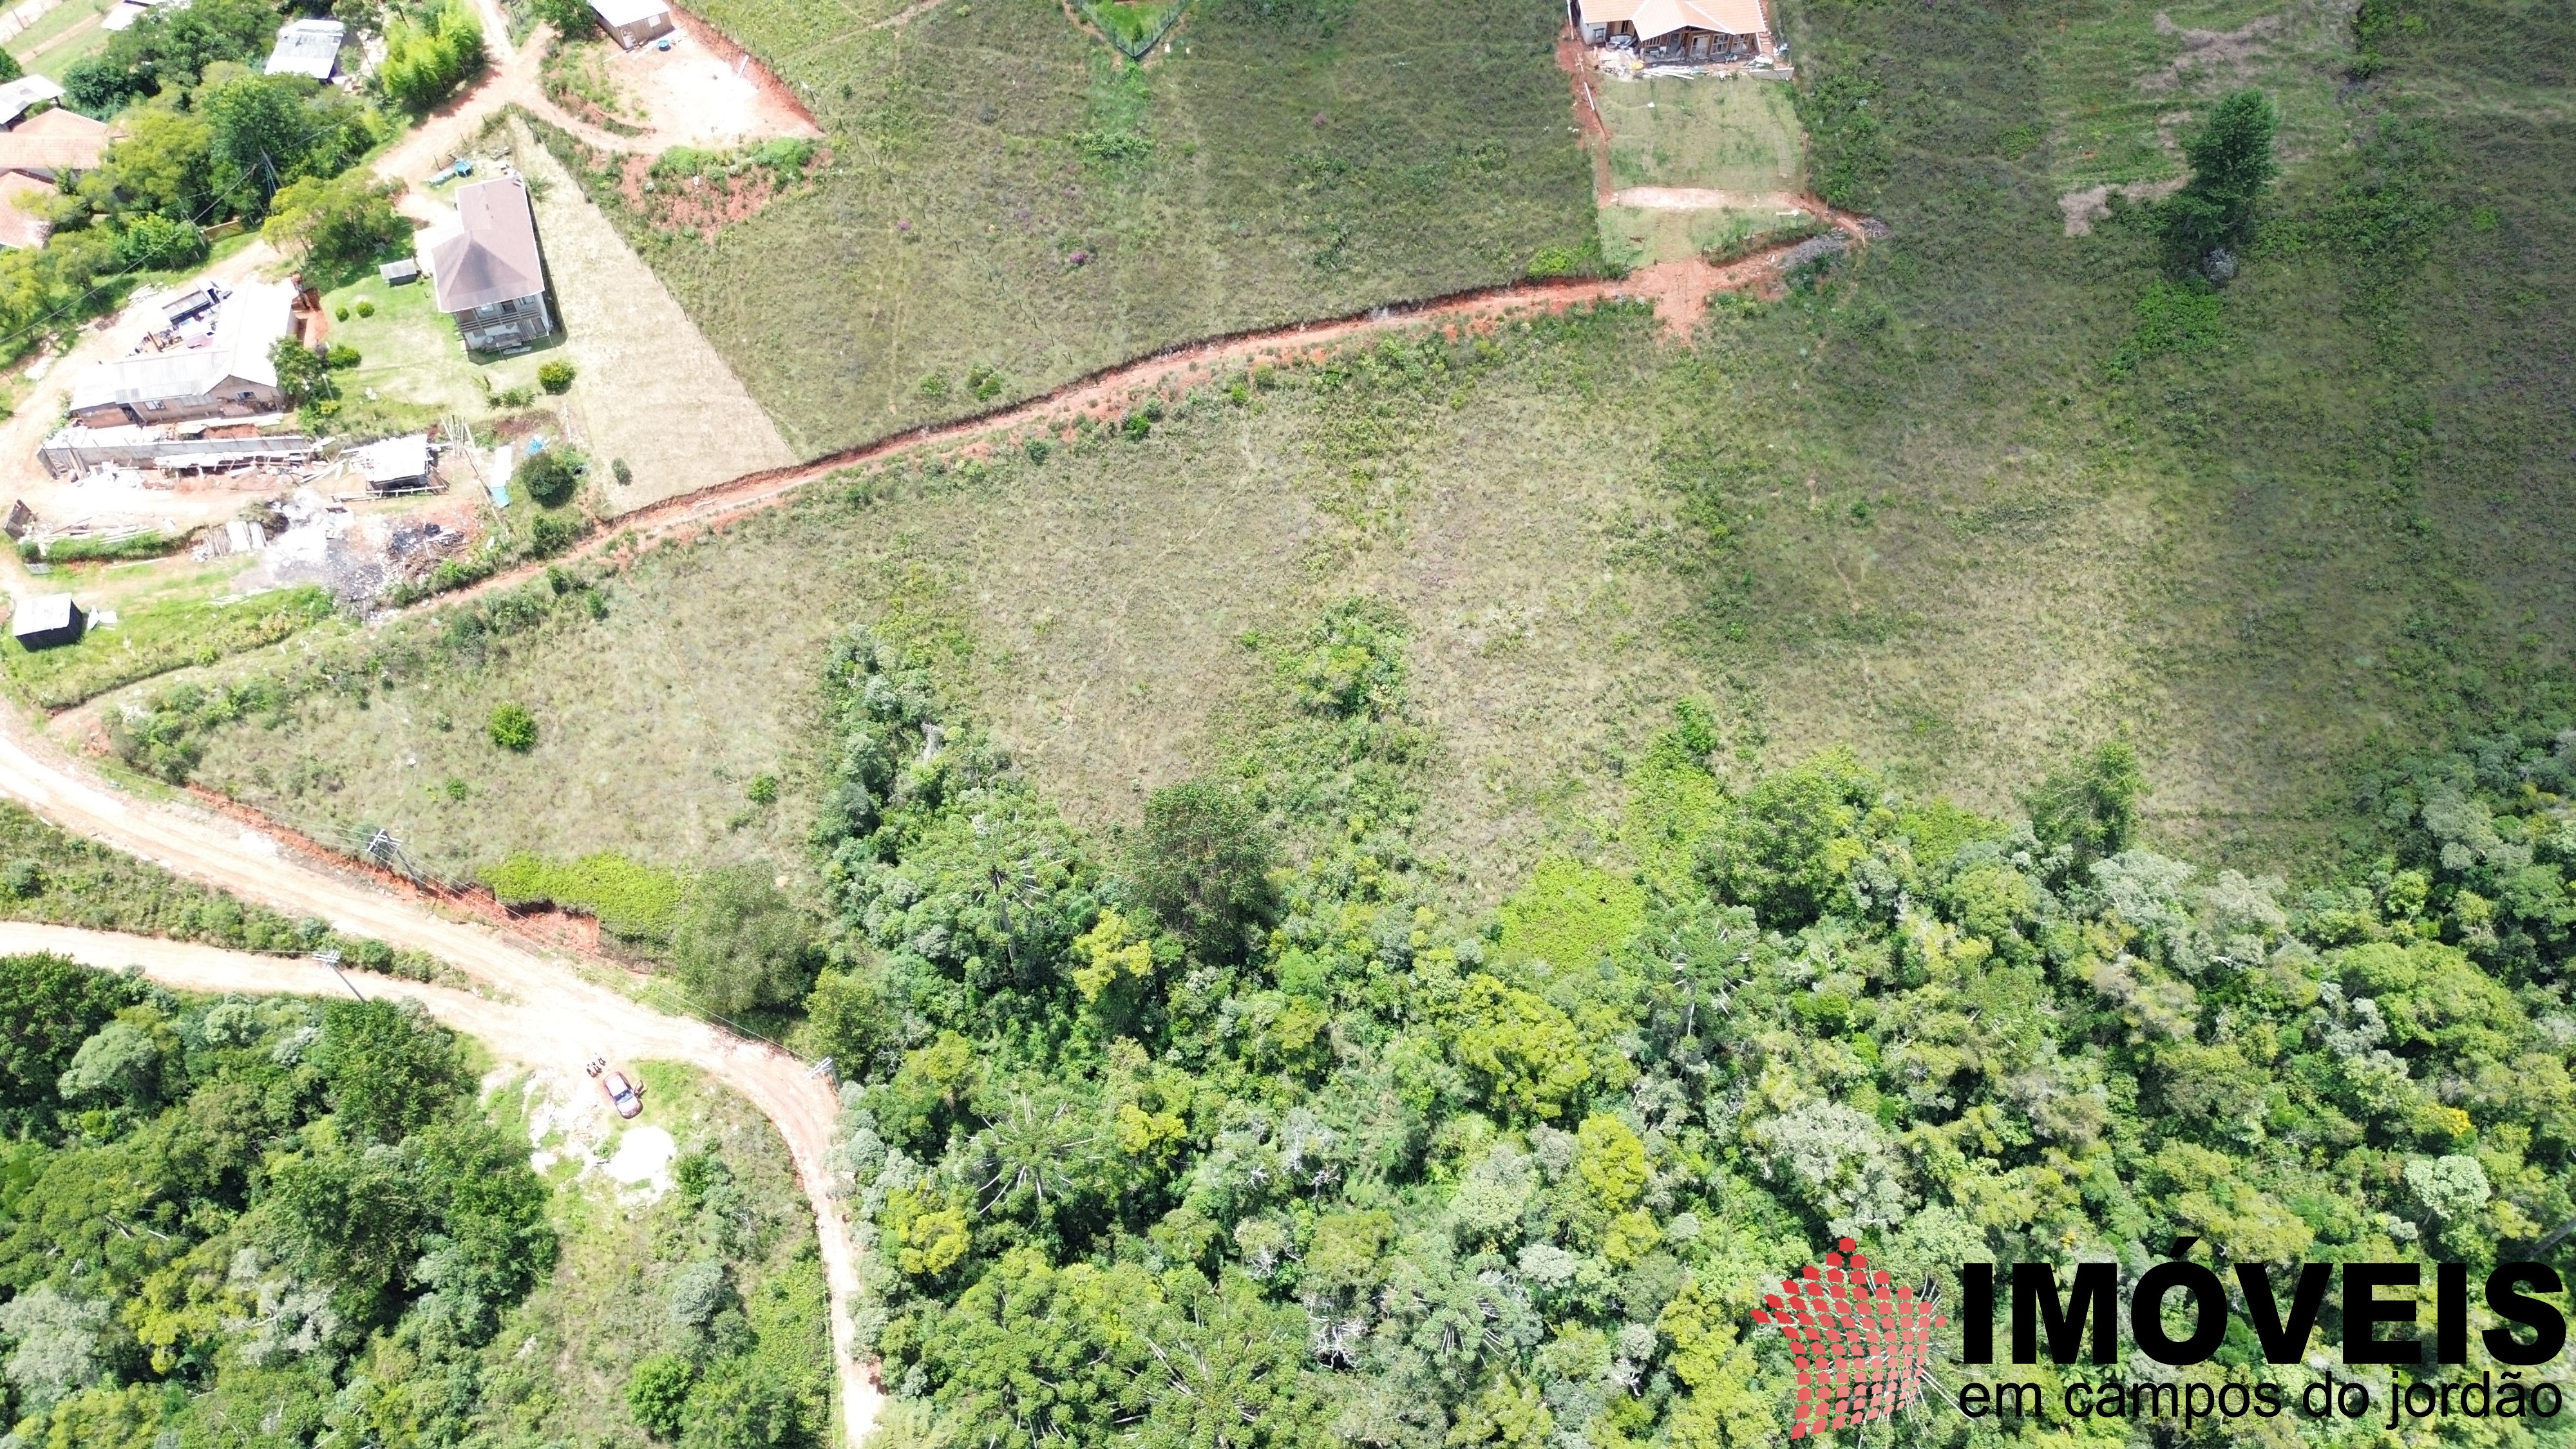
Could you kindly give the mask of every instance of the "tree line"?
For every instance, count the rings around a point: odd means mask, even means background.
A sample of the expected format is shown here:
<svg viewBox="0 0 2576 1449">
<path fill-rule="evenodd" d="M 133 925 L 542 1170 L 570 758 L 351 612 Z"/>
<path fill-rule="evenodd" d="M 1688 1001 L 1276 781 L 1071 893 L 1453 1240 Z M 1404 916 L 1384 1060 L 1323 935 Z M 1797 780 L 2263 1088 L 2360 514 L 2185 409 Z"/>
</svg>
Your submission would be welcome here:
<svg viewBox="0 0 2576 1449">
<path fill-rule="evenodd" d="M 2576 847 L 2576 734 L 2547 718 L 2373 775 L 2365 863 L 2323 885 L 2193 866 L 2139 843 L 2143 769 L 2116 741 L 2069 762 L 2003 820 L 1909 793 L 1844 753 L 1745 780 L 1720 775 L 1708 713 L 1687 703 L 1630 772 L 1622 842 L 1596 861 L 1551 855 L 1489 919 L 1460 916 L 1408 844 L 1428 757 L 1409 713 L 1400 619 L 1358 604 L 1262 647 L 1273 679 L 1220 769 L 1153 796 L 1138 828 L 1104 839 L 1070 828 L 936 685 L 924 656 L 860 635 L 830 665 L 835 769 L 817 835 L 833 912 L 807 1028 L 847 1076 L 844 1155 L 874 1276 L 865 1327 L 905 1422 L 960 1443 L 1758 1444 L 1786 1433 L 1787 1350 L 1750 1320 L 1762 1294 L 1841 1235 L 1907 1281 L 1951 1283 L 1962 1262 L 2104 1260 L 2137 1274 L 2186 1237 L 2206 1265 L 2560 1256 L 2576 1211 L 2576 1017 L 2566 1000 Z M 2235 1336 L 2181 1378 L 2305 1382 Z M 2341 1307 L 2326 1302 L 2299 1357 L 2337 1352 Z M 1971 1431 L 1946 1415 L 1915 1430 L 1949 1443 Z M 2497 1442 L 2537 1442 L 2527 1425 L 2487 1425 Z"/>
</svg>

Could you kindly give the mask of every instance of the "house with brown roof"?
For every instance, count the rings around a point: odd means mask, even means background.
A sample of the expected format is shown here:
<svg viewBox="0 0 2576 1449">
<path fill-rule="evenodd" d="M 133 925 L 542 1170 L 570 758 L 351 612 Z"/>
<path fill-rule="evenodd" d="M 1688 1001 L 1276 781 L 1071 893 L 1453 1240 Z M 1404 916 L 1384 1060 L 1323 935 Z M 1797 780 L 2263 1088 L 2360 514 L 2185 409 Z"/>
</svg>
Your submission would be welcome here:
<svg viewBox="0 0 2576 1449">
<path fill-rule="evenodd" d="M 55 107 L 24 119 L 0 131 L 0 171 L 21 173 L 48 181 L 97 169 L 115 136 L 110 125 L 65 108 Z"/>
<path fill-rule="evenodd" d="M 526 186 L 513 176 L 463 186 L 456 192 L 457 226 L 427 245 L 426 265 L 432 276 L 437 308 L 454 318 L 468 351 L 504 351 L 524 347 L 554 333 L 555 327 L 547 300 L 543 265 Z"/>
<path fill-rule="evenodd" d="M 59 192 L 52 182 L 14 171 L 0 171 L 0 248 L 40 248 L 49 237 L 51 224 L 42 211 Z"/>
<path fill-rule="evenodd" d="M 1743 60 L 1773 56 L 1775 47 L 1762 0 L 1572 0 L 1578 32 L 1587 44 L 1633 50 L 1644 60 L 1657 63 L 1691 64 Z"/>
</svg>

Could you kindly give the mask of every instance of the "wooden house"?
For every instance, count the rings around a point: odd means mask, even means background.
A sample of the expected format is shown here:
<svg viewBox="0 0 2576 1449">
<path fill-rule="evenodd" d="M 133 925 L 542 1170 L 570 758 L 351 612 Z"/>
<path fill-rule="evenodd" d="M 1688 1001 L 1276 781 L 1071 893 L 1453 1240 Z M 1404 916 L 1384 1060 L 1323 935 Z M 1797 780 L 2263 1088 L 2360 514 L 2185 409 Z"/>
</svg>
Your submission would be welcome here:
<svg viewBox="0 0 2576 1449">
<path fill-rule="evenodd" d="M 1775 47 L 1762 0 L 1572 0 L 1573 20 L 1586 44 L 1634 51 L 1643 61 L 1665 64 L 1702 64 L 1772 57 Z"/>
</svg>

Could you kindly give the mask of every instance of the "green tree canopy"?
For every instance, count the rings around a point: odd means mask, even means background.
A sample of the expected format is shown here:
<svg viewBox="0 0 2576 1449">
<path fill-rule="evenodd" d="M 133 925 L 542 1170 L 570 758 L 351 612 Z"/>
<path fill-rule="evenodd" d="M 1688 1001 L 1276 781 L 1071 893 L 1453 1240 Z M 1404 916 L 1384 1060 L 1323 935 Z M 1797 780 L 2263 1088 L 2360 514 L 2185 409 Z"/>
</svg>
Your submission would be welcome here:
<svg viewBox="0 0 2576 1449">
<path fill-rule="evenodd" d="M 272 245 L 301 255 L 310 264 L 339 268 L 367 263 L 408 242 L 413 228 L 393 207 L 400 187 L 355 172 L 330 178 L 306 177 L 292 182 L 273 196 L 263 235 Z"/>
<path fill-rule="evenodd" d="M 325 1007 L 322 1035 L 310 1058 L 325 1082 L 328 1102 L 349 1130 L 380 1142 L 397 1142 L 438 1115 L 472 1081 L 454 1035 L 430 1020 L 415 1002 L 334 1002 Z"/>
<path fill-rule="evenodd" d="M 2257 209 L 2279 171 L 2273 148 L 2279 121 L 2278 108 L 2267 93 L 2249 89 L 2226 95 L 2182 145 L 2192 175 L 2181 190 L 2162 204 L 2161 219 L 2169 243 L 2183 260 L 2196 263 L 2214 248 L 2241 246 L 2252 237 Z"/>
<path fill-rule="evenodd" d="M 1275 904 L 1268 875 L 1277 855 L 1268 831 L 1238 789 L 1203 779 L 1165 787 L 1149 797 L 1130 868 L 1138 898 L 1174 933 L 1204 959 L 1229 963 L 1243 957 Z"/>
<path fill-rule="evenodd" d="M 815 982 L 811 926 L 795 903 L 759 867 L 738 865 L 710 870 L 692 881 L 683 899 L 671 950 L 681 978 L 691 995 L 709 1009 L 729 1015 L 799 1001 Z"/>
</svg>

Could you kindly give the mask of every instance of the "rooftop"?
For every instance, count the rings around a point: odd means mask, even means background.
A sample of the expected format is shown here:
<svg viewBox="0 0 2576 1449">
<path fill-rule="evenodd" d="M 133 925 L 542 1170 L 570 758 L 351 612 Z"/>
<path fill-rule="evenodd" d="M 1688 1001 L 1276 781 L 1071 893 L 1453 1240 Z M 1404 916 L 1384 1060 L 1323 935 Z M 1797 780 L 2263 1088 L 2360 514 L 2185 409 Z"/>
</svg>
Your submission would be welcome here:
<svg viewBox="0 0 2576 1449">
<path fill-rule="evenodd" d="M 1687 28 L 1737 35 L 1762 34 L 1769 29 L 1760 0 L 1579 0 L 1582 21 L 1587 24 L 1631 23 L 1641 40 L 1649 40 Z"/>
<path fill-rule="evenodd" d="M 110 125 L 58 106 L 27 119 L 0 134 L 0 171 L 88 171 L 98 167 L 113 136 Z"/>
<path fill-rule="evenodd" d="M 304 74 L 323 81 L 329 81 L 336 70 L 338 54 L 346 33 L 346 25 L 336 20 L 298 19 L 281 26 L 265 66 L 265 74 Z"/>
<path fill-rule="evenodd" d="M 589 0 L 590 7 L 603 25 L 611 28 L 653 19 L 668 14 L 668 6 L 661 0 Z"/>
<path fill-rule="evenodd" d="M 459 229 L 430 244 L 427 260 L 432 273 L 438 310 L 452 314 L 543 292 L 544 280 L 533 217 L 524 184 L 516 178 L 502 178 L 463 186 L 456 193 Z"/>
<path fill-rule="evenodd" d="M 63 629 L 71 624 L 76 606 L 72 594 L 33 595 L 23 598 L 15 605 L 11 627 L 12 635 L 20 637 Z"/>
<path fill-rule="evenodd" d="M 16 204 L 21 196 L 41 198 L 54 195 L 57 189 L 53 184 L 18 172 L 0 172 L 0 247 L 27 248 L 42 246 L 51 229 L 41 216 Z"/>
<path fill-rule="evenodd" d="M 245 283 L 221 303 L 212 332 L 202 343 L 99 363 L 84 372 L 71 390 L 70 408 L 76 412 L 109 404 L 209 395 L 228 377 L 273 387 L 278 379 L 268 355 L 277 340 L 292 333 L 293 283 Z"/>
<path fill-rule="evenodd" d="M 424 432 L 387 439 L 353 450 L 351 455 L 360 474 L 371 485 L 403 483 L 426 477 L 429 471 L 429 439 Z"/>
<path fill-rule="evenodd" d="M 32 106 L 43 101 L 58 101 L 66 94 L 59 84 L 41 75 L 25 75 L 0 85 L 0 126 L 13 125 Z"/>
</svg>

